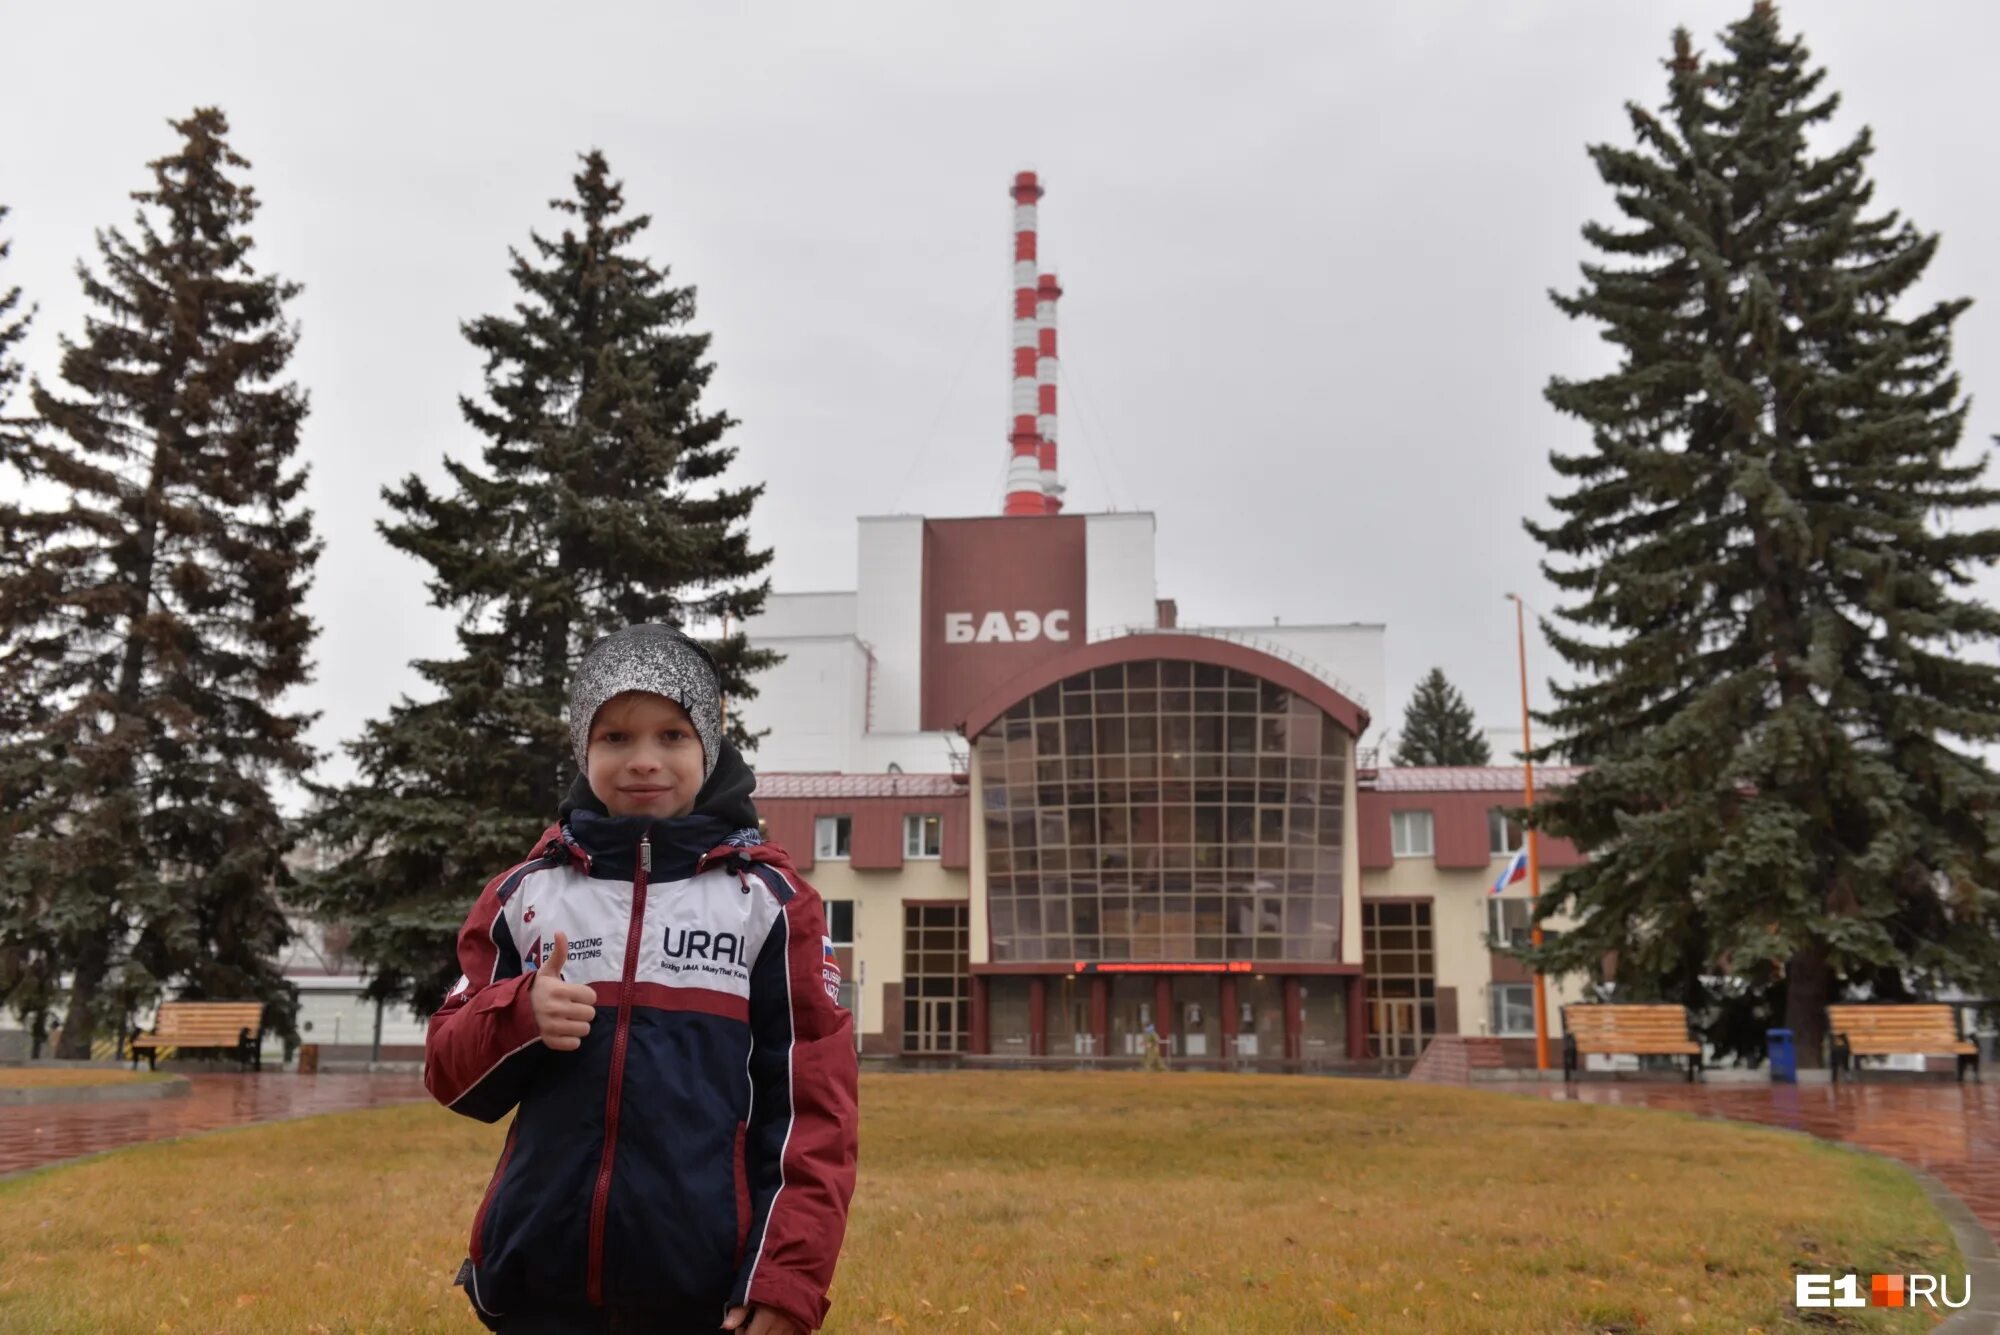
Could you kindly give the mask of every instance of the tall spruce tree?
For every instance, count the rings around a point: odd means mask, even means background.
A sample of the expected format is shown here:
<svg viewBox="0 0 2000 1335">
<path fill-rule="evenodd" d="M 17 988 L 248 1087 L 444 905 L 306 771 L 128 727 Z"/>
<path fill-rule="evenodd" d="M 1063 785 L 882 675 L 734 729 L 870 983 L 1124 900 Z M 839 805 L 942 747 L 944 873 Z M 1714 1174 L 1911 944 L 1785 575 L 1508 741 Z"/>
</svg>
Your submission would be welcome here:
<svg viewBox="0 0 2000 1335">
<path fill-rule="evenodd" d="M 16 346 L 25 338 L 33 311 L 21 309 L 22 291 L 17 285 L 0 291 L 0 424 L 5 424 L 11 401 L 20 383 L 23 371 Z M 0 234 L 0 261 L 5 261 L 11 254 L 11 240 Z M 5 205 L 0 205 L 0 224 L 4 224 L 10 209 Z"/>
<path fill-rule="evenodd" d="M 1437 666 L 1418 684 L 1406 709 L 1393 762 L 1399 766 L 1483 766 L 1491 761 L 1490 745 L 1477 727 L 1474 712 Z"/>
<path fill-rule="evenodd" d="M 42 918 L 31 916 L 0 927 L 0 1010 L 10 1010 L 26 1020 L 33 1036 L 33 1055 L 40 1058 L 61 977 Z M 14 399 L 24 373 L 17 349 L 25 337 L 33 312 L 22 308 L 22 292 L 18 285 L 0 291 L 0 457 L 13 462 L 24 448 L 33 420 L 12 415 Z M 45 702 L 0 659 L 0 737 L 22 737 L 37 727 L 45 716 Z M 23 902 L 29 866 L 14 862 L 15 840 L 20 832 L 16 820 L 7 817 L 0 830 L 0 902 L 11 907 Z M 29 809 L 27 798 L 41 781 L 40 766 L 30 764 L 0 769 L 0 814 Z M 8 522 L 13 511 L 0 505 L 0 544 L 13 551 L 22 539 Z M 0 235 L 0 262 L 11 255 L 11 240 Z M 10 210 L 0 204 L 0 224 Z"/>
<path fill-rule="evenodd" d="M 169 988 L 184 997 L 263 1000 L 275 1031 L 291 1036 L 296 994 L 276 966 L 290 932 L 278 900 L 291 836 L 269 792 L 273 777 L 303 775 L 315 758 L 302 739 L 312 716 L 280 712 L 279 697 L 308 678 L 313 626 L 301 607 L 319 547 L 300 497 L 306 470 L 292 466 L 307 397 L 283 377 L 297 338 L 283 311 L 299 286 L 255 271 L 249 257 L 256 202 L 220 111 L 205 107 L 172 124 L 182 143 L 150 166 L 155 184 L 140 193 L 132 240 L 113 228 L 98 235 L 101 273 L 78 267 L 93 308 L 81 343 L 62 343 L 62 392 L 34 385 L 33 407 L 48 429 L 8 443 L 5 462 L 58 495 L 46 507 L 15 499 L 0 505 L 0 695 L 11 716 L 0 746 L 0 815 L 7 832 L 0 929 L 31 987 L 68 974 L 60 1057 L 89 1056 L 92 1037 Z"/>
<path fill-rule="evenodd" d="M 748 583 L 771 559 L 748 545 L 747 520 L 762 484 L 730 488 L 715 483 L 737 452 L 721 441 L 734 420 L 699 403 L 714 368 L 703 361 L 710 337 L 685 329 L 695 314 L 695 290 L 668 286 L 667 272 L 633 250 L 650 218 L 624 215 L 623 190 L 595 150 L 573 178 L 575 197 L 550 203 L 571 221 L 556 240 L 530 233 L 536 261 L 513 252 L 512 276 L 524 294 L 513 316 L 484 316 L 462 326 L 467 339 L 485 355 L 486 400 L 460 399 L 465 420 L 484 437 L 484 470 L 447 460 L 455 493 L 439 496 L 414 475 L 383 494 L 400 519 L 378 525 L 391 544 L 428 564 L 433 605 L 458 612 L 458 657 L 415 663 L 437 697 L 400 703 L 347 746 L 361 777 L 345 789 L 321 788 L 311 831 L 335 861 L 312 880 L 318 913 L 353 926 L 351 951 L 366 964 L 371 996 L 434 1004 L 457 973 L 452 940 L 484 879 L 517 860 L 550 820 L 574 773 L 565 718 L 568 674 L 584 648 L 607 631 L 642 621 L 695 625 L 754 615 L 768 594 L 768 580 Z M 750 648 L 740 631 L 712 643 L 731 702 L 754 698 L 747 677 L 778 658 Z M 752 742 L 733 709 L 729 729 L 740 745 Z"/>
<path fill-rule="evenodd" d="M 1527 527 L 1549 550 L 1545 571 L 1567 597 L 1549 639 L 1580 676 L 1544 718 L 1586 773 L 1537 809 L 1538 825 L 1579 842 L 1592 856 L 1544 896 L 1543 914 L 1567 913 L 1581 924 L 1537 953 L 1545 970 L 1591 969 L 1613 949 L 1620 994 L 1706 1003 L 1720 973 L 1794 1031 L 1807 1065 L 1821 1060 L 1825 1004 L 1859 983 L 1878 996 L 2000 987 L 2000 784 L 1975 749 L 2000 737 L 2000 674 L 1988 660 L 2000 617 L 1964 592 L 1973 574 L 2000 555 L 2000 535 L 1977 512 L 2000 498 L 1980 482 L 1985 459 L 1954 459 L 1967 406 L 1949 366 L 1950 333 L 1964 300 L 1911 308 L 1908 297 L 1936 251 L 1937 238 L 1872 205 L 1869 131 L 1823 153 L 1809 140 L 1838 107 L 1800 39 L 1783 36 L 1773 6 L 1760 3 L 1721 35 L 1722 58 L 1704 63 L 1677 31 L 1662 113 L 1629 106 L 1637 146 L 1590 149 L 1628 224 L 1583 229 L 1605 260 L 1584 265 L 1582 290 L 1553 298 L 1567 315 L 1596 322 L 1620 353 L 1618 368 L 1594 379 L 1552 379 L 1548 400 L 1591 427 L 1591 449 L 1550 458 L 1572 489 L 1553 500 L 1561 522 Z"/>
</svg>

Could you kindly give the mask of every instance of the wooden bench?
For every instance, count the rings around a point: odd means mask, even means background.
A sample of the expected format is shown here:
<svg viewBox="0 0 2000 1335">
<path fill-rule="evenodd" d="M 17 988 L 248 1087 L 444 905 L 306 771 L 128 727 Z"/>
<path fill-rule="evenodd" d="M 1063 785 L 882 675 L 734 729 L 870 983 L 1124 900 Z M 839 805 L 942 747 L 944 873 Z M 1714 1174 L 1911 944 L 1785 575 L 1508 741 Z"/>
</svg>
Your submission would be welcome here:
<svg viewBox="0 0 2000 1335">
<path fill-rule="evenodd" d="M 1581 1068 L 1581 1056 L 1588 1054 L 1672 1055 L 1688 1057 L 1688 1081 L 1695 1081 L 1701 1069 L 1701 1045 L 1692 1038 L 1686 1008 L 1670 1004 L 1570 1004 L 1562 1006 L 1564 1078 L 1567 1083 Z"/>
<path fill-rule="evenodd" d="M 261 1002 L 210 1002 L 170 1001 L 161 1003 L 154 1029 L 131 1039 L 132 1059 L 135 1069 L 142 1049 L 146 1053 L 149 1069 L 157 1069 L 158 1050 L 164 1047 L 178 1050 L 225 1049 L 249 1068 L 261 1070 L 260 1048 L 263 1006 Z"/>
<path fill-rule="evenodd" d="M 1853 1058 L 1858 1055 L 1951 1054 L 1957 1058 L 1957 1074 L 1961 1083 L 1969 1066 L 1979 1079 L 1979 1053 L 1976 1045 L 1962 1036 L 1953 1006 L 1942 1004 L 1871 1003 L 1827 1006 L 1828 1027 L 1832 1048 L 1832 1078 L 1837 1081 L 1843 1069 L 1854 1076 Z"/>
</svg>

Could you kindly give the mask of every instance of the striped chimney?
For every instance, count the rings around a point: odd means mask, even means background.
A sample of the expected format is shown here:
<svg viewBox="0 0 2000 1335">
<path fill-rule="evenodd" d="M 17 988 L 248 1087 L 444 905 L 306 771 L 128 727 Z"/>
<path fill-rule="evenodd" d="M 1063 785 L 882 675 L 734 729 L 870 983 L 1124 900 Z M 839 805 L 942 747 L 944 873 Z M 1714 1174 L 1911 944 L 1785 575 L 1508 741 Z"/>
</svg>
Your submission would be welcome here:
<svg viewBox="0 0 2000 1335">
<path fill-rule="evenodd" d="M 1011 460 L 1007 477 L 1004 514 L 1012 516 L 1046 514 L 1038 427 L 1037 362 L 1037 202 L 1044 193 L 1032 171 L 1017 173 L 1011 192 L 1014 202 L 1014 312 L 1012 354 L 1012 385 L 1010 434 Z"/>
<path fill-rule="evenodd" d="M 1038 354 L 1037 367 L 1039 458 L 1046 513 L 1061 513 L 1064 487 L 1058 476 L 1057 447 L 1057 380 L 1058 370 L 1056 312 L 1062 290 L 1053 272 L 1039 276 L 1037 296 Z"/>
</svg>

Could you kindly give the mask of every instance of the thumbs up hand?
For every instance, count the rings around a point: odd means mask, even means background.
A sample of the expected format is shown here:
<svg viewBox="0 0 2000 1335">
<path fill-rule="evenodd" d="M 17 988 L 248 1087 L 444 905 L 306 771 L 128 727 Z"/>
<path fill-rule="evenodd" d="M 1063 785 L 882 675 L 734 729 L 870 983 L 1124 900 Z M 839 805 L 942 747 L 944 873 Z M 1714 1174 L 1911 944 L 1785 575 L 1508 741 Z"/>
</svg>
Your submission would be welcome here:
<svg viewBox="0 0 2000 1335">
<path fill-rule="evenodd" d="M 531 987 L 531 1004 L 541 1040 L 550 1050 L 573 1051 L 579 1048 L 595 1014 L 594 991 L 587 985 L 563 981 L 561 974 L 567 960 L 568 943 L 565 932 L 557 930 L 551 949 L 537 972 Z"/>
</svg>

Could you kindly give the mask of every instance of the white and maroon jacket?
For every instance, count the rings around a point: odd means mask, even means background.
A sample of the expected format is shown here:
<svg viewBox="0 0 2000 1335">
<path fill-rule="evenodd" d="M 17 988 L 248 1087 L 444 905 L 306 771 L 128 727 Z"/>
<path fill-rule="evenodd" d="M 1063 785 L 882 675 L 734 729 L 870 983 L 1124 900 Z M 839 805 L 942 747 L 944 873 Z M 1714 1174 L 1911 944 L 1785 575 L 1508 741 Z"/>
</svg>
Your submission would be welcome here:
<svg viewBox="0 0 2000 1335">
<path fill-rule="evenodd" d="M 731 1305 L 767 1305 L 810 1331 L 821 1325 L 856 1177 L 857 1067 L 851 1015 L 837 1004 L 839 978 L 818 894 L 796 874 L 782 849 L 711 815 L 656 820 L 576 810 L 539 839 L 529 857 L 485 886 L 457 939 L 463 975 L 428 1025 L 425 1082 L 435 1098 L 456 1111 L 490 1122 L 519 1107 L 474 1224 L 461 1282 L 482 1315 L 590 1306 L 716 1325 Z M 597 1015 L 578 1052 L 556 1052 L 540 1043 L 529 988 L 557 928 L 568 936 L 566 979 L 596 992 Z"/>
</svg>

